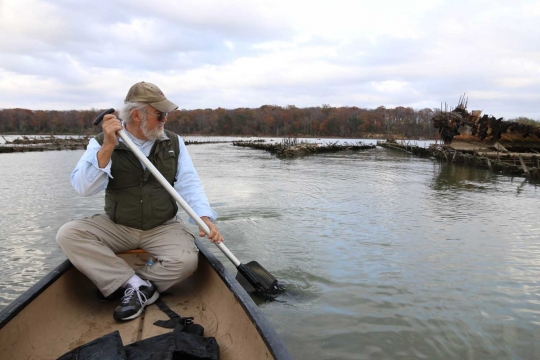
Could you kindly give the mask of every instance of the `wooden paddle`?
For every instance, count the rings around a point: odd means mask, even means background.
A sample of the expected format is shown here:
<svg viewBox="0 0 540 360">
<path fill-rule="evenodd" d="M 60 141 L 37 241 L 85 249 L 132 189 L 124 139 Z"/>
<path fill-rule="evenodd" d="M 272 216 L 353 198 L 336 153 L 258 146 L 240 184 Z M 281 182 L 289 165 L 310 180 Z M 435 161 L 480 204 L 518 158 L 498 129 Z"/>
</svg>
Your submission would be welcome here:
<svg viewBox="0 0 540 360">
<path fill-rule="evenodd" d="M 246 264 L 242 264 L 230 251 L 223 243 L 218 244 L 214 243 L 233 264 L 234 264 L 238 271 L 236 279 L 247 292 L 257 292 L 265 294 L 272 294 L 285 289 L 267 270 L 254 260 Z M 210 233 L 210 229 L 176 191 L 148 159 L 138 148 L 124 131 L 119 129 L 118 134 L 124 142 L 147 168 L 162 185 L 184 210 L 208 236 Z M 94 125 L 98 125 L 102 120 L 105 115 L 114 113 L 116 111 L 111 108 L 98 116 L 94 121 Z"/>
</svg>

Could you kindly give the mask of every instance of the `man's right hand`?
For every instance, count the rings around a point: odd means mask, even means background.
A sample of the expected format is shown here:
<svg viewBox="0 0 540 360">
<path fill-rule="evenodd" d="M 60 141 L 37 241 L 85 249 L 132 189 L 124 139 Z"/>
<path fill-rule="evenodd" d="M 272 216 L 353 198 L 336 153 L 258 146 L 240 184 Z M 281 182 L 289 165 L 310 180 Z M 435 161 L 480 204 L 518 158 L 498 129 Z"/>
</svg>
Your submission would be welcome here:
<svg viewBox="0 0 540 360">
<path fill-rule="evenodd" d="M 119 119 L 113 114 L 108 114 L 104 116 L 102 123 L 102 127 L 104 135 L 103 146 L 110 146 L 115 147 L 118 143 L 118 138 L 117 131 L 123 129 L 122 125 Z"/>
<path fill-rule="evenodd" d="M 123 128 L 121 123 L 119 119 L 113 114 L 108 114 L 103 117 L 102 123 L 102 127 L 104 135 L 103 143 L 100 149 L 97 154 L 98 162 L 100 168 L 105 168 L 110 160 L 115 147 L 118 143 L 118 138 L 117 132 Z"/>
</svg>

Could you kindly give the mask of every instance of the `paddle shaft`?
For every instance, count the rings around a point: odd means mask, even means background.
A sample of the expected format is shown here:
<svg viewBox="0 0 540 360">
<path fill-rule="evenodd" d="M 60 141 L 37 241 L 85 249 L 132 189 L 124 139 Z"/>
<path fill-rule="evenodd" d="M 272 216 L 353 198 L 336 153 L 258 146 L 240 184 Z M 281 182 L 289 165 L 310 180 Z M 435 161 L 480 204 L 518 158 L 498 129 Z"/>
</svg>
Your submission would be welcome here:
<svg viewBox="0 0 540 360">
<path fill-rule="evenodd" d="M 208 236 L 210 233 L 210 229 L 176 191 L 157 169 L 139 149 L 129 137 L 123 129 L 117 132 L 124 142 L 135 154 L 139 159 L 170 194 L 184 210 Z M 232 263 L 237 267 L 241 265 L 241 263 L 230 251 L 223 243 L 214 243 Z"/>
</svg>

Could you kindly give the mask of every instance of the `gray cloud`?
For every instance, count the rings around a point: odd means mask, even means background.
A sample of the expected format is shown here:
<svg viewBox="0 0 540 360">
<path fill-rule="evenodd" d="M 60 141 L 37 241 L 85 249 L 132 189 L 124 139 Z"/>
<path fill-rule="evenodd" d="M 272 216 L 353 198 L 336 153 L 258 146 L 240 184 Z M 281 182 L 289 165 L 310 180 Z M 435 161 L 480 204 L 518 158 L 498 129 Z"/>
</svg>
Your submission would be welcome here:
<svg viewBox="0 0 540 360">
<path fill-rule="evenodd" d="M 462 1 L 416 2 L 407 6 L 387 0 L 380 3 L 339 1 L 333 7 L 318 1 L 289 3 L 277 1 L 270 4 L 242 1 L 230 4 L 216 1 L 180 2 L 156 1 L 78 1 L 5 0 L 0 2 L 0 108 L 25 107 L 33 109 L 81 109 L 120 103 L 130 85 L 141 80 L 155 82 L 184 108 L 255 107 L 267 104 L 306 106 L 319 106 L 324 103 L 372 108 L 381 106 L 439 107 L 442 101 L 455 106 L 460 95 L 467 92 L 470 106 L 504 117 L 528 116 L 540 120 L 540 110 L 537 105 L 540 92 L 540 29 L 537 25 L 540 15 L 540 5 L 519 0 L 509 5 L 503 1 Z"/>
</svg>

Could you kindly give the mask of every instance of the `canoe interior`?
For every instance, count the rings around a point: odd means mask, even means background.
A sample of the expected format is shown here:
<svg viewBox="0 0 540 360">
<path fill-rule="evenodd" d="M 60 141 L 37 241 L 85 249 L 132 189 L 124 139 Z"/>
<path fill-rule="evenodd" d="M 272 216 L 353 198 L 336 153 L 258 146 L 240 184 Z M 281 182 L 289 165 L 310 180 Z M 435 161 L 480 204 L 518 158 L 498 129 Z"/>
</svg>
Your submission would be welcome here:
<svg viewBox="0 0 540 360">
<path fill-rule="evenodd" d="M 155 305 L 149 306 L 141 317 L 127 322 L 116 322 L 111 315 L 118 302 L 102 303 L 97 299 L 95 286 L 83 275 L 70 265 L 63 274 L 19 312 L 6 322 L 0 330 L 0 358 L 5 357 L 14 360 L 36 360 L 55 359 L 70 350 L 116 330 L 120 332 L 124 345 L 167 332 L 172 331 L 152 324 L 157 320 L 167 320 L 168 316 Z M 221 359 L 260 359 L 289 358 L 287 351 L 275 333 L 258 310 L 250 308 L 241 298 L 248 294 L 234 294 L 226 284 L 228 279 L 223 280 L 213 268 L 209 262 L 215 259 L 208 259 L 201 250 L 198 270 L 194 275 L 184 282 L 170 289 L 170 294 L 162 296 L 163 301 L 174 311 L 183 317 L 194 316 L 194 322 L 202 325 L 205 329 L 205 336 L 214 336 L 220 347 Z M 133 266 L 142 266 L 145 262 L 145 253 L 134 255 L 121 255 Z"/>
</svg>

